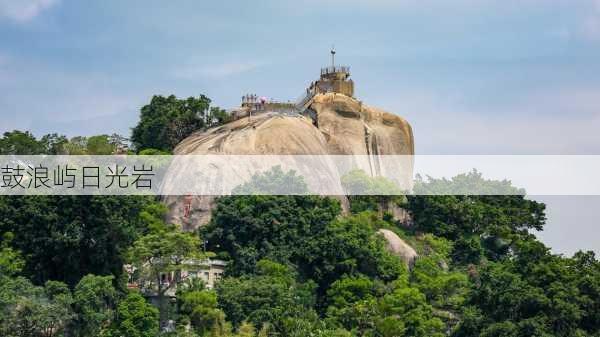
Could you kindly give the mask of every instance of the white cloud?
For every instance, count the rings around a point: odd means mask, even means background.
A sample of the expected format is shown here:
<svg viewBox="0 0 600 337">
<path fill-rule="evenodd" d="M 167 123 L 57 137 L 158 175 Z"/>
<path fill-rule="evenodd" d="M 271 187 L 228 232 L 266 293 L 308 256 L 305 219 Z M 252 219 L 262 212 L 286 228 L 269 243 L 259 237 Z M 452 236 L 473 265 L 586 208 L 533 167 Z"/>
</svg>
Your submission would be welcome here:
<svg viewBox="0 0 600 337">
<path fill-rule="evenodd" d="M 43 11 L 59 3 L 59 0 L 0 0 L 0 19 L 3 17 L 21 23 L 27 22 L 38 16 Z"/>
<path fill-rule="evenodd" d="M 176 68 L 172 73 L 174 77 L 181 79 L 196 79 L 202 77 L 206 77 L 214 79 L 221 79 L 227 77 L 244 73 L 256 69 L 259 64 L 253 63 L 237 62 L 239 63 L 225 63 L 214 65 L 209 65 L 195 66 L 193 65 Z"/>
</svg>

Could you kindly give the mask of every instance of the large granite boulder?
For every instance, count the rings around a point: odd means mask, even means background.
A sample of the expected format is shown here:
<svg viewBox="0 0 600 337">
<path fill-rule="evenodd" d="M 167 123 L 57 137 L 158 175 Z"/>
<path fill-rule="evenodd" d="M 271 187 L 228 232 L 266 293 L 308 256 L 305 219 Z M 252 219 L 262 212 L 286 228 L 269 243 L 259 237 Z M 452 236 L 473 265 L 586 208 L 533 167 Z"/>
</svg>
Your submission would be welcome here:
<svg viewBox="0 0 600 337">
<path fill-rule="evenodd" d="M 386 246 L 389 251 L 400 258 L 409 268 L 413 265 L 418 256 L 417 252 L 394 232 L 390 230 L 384 229 L 380 229 L 377 233 L 381 234 L 386 241 L 387 242 Z"/>
<path fill-rule="evenodd" d="M 382 175 L 396 177 L 405 186 L 412 184 L 412 159 L 391 166 L 382 164 L 381 157 L 385 155 L 414 155 L 414 142 L 411 127 L 403 118 L 366 105 L 355 99 L 341 94 L 329 93 L 315 96 L 302 115 L 297 115 L 272 111 L 266 111 L 247 117 L 243 117 L 227 124 L 201 132 L 194 133 L 179 144 L 173 152 L 178 155 L 359 155 L 356 165 L 372 176 Z M 208 196 L 195 196 L 187 199 L 183 196 L 168 196 L 163 199 L 170 210 L 167 221 L 182 224 L 185 229 L 191 230 L 209 222 L 214 197 Z M 347 203 L 344 197 L 339 197 L 344 207 Z M 325 169 L 331 163 L 321 163 Z"/>
</svg>

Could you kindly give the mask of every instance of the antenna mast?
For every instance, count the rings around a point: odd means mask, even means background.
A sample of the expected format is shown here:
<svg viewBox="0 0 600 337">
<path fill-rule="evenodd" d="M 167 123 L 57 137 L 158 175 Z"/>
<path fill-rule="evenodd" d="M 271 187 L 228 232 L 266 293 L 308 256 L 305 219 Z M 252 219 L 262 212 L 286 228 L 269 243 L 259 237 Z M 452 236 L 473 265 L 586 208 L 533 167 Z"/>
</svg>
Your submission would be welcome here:
<svg viewBox="0 0 600 337">
<path fill-rule="evenodd" d="M 335 68 L 335 53 L 336 53 L 334 45 L 332 45 L 331 53 L 332 57 L 332 68 Z"/>
</svg>

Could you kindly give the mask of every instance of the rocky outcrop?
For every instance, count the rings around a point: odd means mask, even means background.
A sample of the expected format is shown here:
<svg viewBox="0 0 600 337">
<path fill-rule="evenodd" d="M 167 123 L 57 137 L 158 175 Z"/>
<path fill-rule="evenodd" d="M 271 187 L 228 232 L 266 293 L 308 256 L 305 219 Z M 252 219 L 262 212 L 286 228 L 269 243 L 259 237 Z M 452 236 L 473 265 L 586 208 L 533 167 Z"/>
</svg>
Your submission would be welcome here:
<svg viewBox="0 0 600 337">
<path fill-rule="evenodd" d="M 389 251 L 400 258 L 408 267 L 412 267 L 414 263 L 418 256 L 417 252 L 394 232 L 386 229 L 380 229 L 377 233 L 381 234 L 386 241 L 387 242 L 386 246 Z"/>
<path fill-rule="evenodd" d="M 344 95 L 332 93 L 314 96 L 306 115 L 291 115 L 268 111 L 249 117 L 242 118 L 222 126 L 192 135 L 181 142 L 175 149 L 174 154 L 280 154 L 301 155 L 306 154 L 367 155 L 392 154 L 403 155 L 414 154 L 414 141 L 411 127 L 402 117 L 365 105 L 359 101 Z"/>
<path fill-rule="evenodd" d="M 210 129 L 204 132 L 194 134 L 182 141 L 173 152 L 178 155 L 201 154 L 246 155 L 274 155 L 329 154 L 326 139 L 319 129 L 314 127 L 310 119 L 301 115 L 295 116 L 285 115 L 273 112 L 264 112 L 257 115 L 240 119 L 216 128 Z"/>
<path fill-rule="evenodd" d="M 414 154 L 414 141 L 411 127 L 403 118 L 376 108 L 370 107 L 357 100 L 344 95 L 332 93 L 333 94 L 316 95 L 308 110 L 314 111 L 313 117 L 316 125 L 327 141 L 329 154 L 399 155 L 404 154 Z"/>
<path fill-rule="evenodd" d="M 365 105 L 359 101 L 341 94 L 330 93 L 314 96 L 303 115 L 285 114 L 273 111 L 266 111 L 252 116 L 239 119 L 224 125 L 191 135 L 180 143 L 173 152 L 178 155 L 203 155 L 210 154 L 233 155 L 367 155 L 362 162 L 357 163 L 358 167 L 373 176 L 384 174 L 388 176 L 398 173 L 398 179 L 404 179 L 403 184 L 411 184 L 408 180 L 412 178 L 412 161 L 392 167 L 381 165 L 381 155 L 414 155 L 414 143 L 411 127 L 402 117 Z M 187 229 L 193 229 L 208 222 L 212 205 L 212 197 L 202 196 L 193 197 L 190 205 L 191 211 L 184 214 L 183 197 L 172 196 L 164 199 L 170 210 L 168 221 L 182 224 Z"/>
</svg>

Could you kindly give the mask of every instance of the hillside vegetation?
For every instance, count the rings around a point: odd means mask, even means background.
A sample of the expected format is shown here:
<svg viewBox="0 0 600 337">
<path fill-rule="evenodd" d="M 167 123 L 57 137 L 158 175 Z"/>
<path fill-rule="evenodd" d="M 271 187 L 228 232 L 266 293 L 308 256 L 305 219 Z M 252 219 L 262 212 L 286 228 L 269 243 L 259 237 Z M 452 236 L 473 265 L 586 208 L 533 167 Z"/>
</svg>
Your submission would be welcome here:
<svg viewBox="0 0 600 337">
<path fill-rule="evenodd" d="M 103 336 L 110 337 L 199 336 L 214 337 L 235 336 L 488 337 L 600 337 L 600 263 L 593 252 L 578 252 L 572 258 L 554 254 L 533 234 L 544 229 L 546 206 L 521 195 L 489 196 L 442 195 L 350 198 L 349 214 L 343 214 L 339 199 L 316 196 L 286 196 L 252 195 L 252 188 L 273 188 L 261 177 L 238 189 L 249 194 L 217 198 L 208 224 L 192 232 L 182 232 L 178 223 L 165 223 L 167 208 L 152 196 L 0 196 L 0 336 L 15 337 Z M 14 131 L 0 137 L 0 154 L 111 154 L 127 142 L 118 136 L 66 137 L 51 134 L 38 139 L 27 132 Z M 175 301 L 166 300 L 167 289 L 156 289 L 159 303 L 155 306 L 137 290 L 128 290 L 125 264 L 137 266 L 137 281 L 150 283 L 164 272 L 178 272 L 191 260 L 216 257 L 228 261 L 226 273 L 213 290 L 198 280 L 176 278 L 172 283 L 176 291 Z M 155 127 L 142 120 L 134 132 L 135 152 L 167 153 L 183 134 L 171 133 L 173 120 L 163 117 Z M 477 171 L 446 180 L 418 180 L 415 188 L 460 191 L 464 184 L 515 191 L 510 184 L 484 180 Z M 170 109 L 210 110 L 207 102 L 183 101 L 158 97 L 142 110 L 143 117 L 173 113 Z M 417 250 L 418 257 L 410 266 L 388 250 L 380 229 L 392 231 Z M 380 205 L 392 203 L 407 210 L 412 221 L 398 221 Z M 305 187 L 300 178 L 279 171 L 268 179 L 296 184 L 299 190 Z M 146 128 L 158 127 L 164 137 L 152 140 L 145 136 Z M 175 113 L 182 122 L 191 115 Z M 163 330 L 172 321 L 172 332 Z"/>
</svg>

